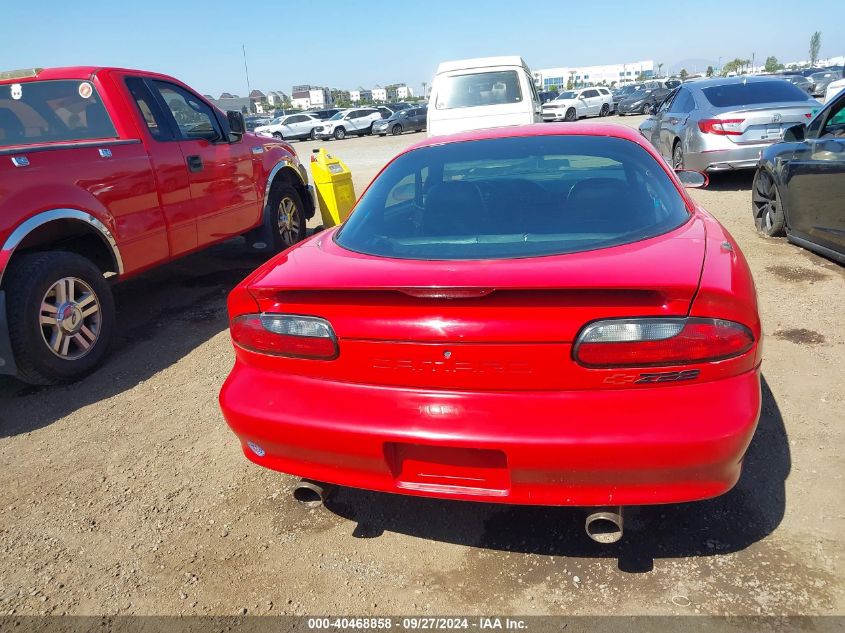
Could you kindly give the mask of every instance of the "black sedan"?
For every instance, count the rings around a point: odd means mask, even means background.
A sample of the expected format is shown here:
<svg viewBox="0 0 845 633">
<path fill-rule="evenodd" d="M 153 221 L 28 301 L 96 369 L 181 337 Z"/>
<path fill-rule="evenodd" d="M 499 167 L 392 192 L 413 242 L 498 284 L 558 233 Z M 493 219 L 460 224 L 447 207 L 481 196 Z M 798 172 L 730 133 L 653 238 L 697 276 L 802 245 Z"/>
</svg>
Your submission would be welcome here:
<svg viewBox="0 0 845 633">
<path fill-rule="evenodd" d="M 841 263 L 845 264 L 845 210 L 842 202 L 845 198 L 845 94 L 840 94 L 817 113 L 808 124 L 800 124 L 787 129 L 783 141 L 763 150 L 752 188 L 752 207 L 756 228 L 762 235 L 775 236 L 786 235 L 789 241 Z"/>
<path fill-rule="evenodd" d="M 642 114 L 647 115 L 653 113 L 662 102 L 672 91 L 669 89 L 661 87 L 662 88 L 653 88 L 636 90 L 619 102 L 616 109 L 619 115 L 634 114 Z"/>
</svg>

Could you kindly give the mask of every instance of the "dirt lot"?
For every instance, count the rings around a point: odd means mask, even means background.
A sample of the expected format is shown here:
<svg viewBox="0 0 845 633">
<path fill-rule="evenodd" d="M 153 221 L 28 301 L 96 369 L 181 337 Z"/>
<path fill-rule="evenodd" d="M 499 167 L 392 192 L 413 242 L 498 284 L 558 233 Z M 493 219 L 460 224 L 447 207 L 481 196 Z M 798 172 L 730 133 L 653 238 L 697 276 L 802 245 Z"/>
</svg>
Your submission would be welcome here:
<svg viewBox="0 0 845 633">
<path fill-rule="evenodd" d="M 247 463 L 220 415 L 215 397 L 232 361 L 225 311 L 225 293 L 260 261 L 231 242 L 116 287 L 120 335 L 113 355 L 102 371 L 71 387 L 38 389 L 0 378 L 0 614 L 238 614 L 397 613 L 558 614 L 845 614 L 845 451 L 845 395 L 845 270 L 781 240 L 763 240 L 754 233 L 750 211 L 750 174 L 716 178 L 711 189 L 693 193 L 735 234 L 755 273 L 765 333 L 764 411 L 740 484 L 729 494 L 706 503 L 645 509 L 629 515 L 624 545 L 603 549 L 585 539 L 582 510 L 503 507 L 405 498 L 341 489 L 324 510 L 303 510 L 290 497 L 294 479 Z M 326 143 L 353 168 L 358 192 L 389 156 L 422 135 Z M 295 147 L 305 157 L 313 145 L 300 142 Z M 636 126 L 638 117 L 617 120 Z"/>
</svg>

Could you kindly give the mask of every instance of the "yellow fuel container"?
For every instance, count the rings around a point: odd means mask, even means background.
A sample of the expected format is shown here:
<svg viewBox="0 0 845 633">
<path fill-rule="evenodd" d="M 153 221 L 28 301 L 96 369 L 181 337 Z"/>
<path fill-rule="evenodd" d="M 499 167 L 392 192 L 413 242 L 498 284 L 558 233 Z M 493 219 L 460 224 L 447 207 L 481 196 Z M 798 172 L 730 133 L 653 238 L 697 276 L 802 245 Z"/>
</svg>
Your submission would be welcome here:
<svg viewBox="0 0 845 633">
<path fill-rule="evenodd" d="M 321 148 L 313 150 L 311 158 L 311 168 L 324 228 L 336 226 L 347 218 L 356 201 L 351 172 L 342 161 Z"/>
</svg>

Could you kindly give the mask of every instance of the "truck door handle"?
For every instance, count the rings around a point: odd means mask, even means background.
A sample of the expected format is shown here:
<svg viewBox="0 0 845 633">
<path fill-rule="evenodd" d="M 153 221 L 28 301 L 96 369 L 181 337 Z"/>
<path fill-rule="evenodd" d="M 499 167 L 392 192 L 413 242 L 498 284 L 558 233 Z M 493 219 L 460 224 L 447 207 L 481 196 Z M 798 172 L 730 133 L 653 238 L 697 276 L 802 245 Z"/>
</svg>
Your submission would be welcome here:
<svg viewBox="0 0 845 633">
<path fill-rule="evenodd" d="M 203 165 L 201 156 L 197 155 L 187 156 L 187 164 L 190 172 L 197 172 L 202 171 Z"/>
</svg>

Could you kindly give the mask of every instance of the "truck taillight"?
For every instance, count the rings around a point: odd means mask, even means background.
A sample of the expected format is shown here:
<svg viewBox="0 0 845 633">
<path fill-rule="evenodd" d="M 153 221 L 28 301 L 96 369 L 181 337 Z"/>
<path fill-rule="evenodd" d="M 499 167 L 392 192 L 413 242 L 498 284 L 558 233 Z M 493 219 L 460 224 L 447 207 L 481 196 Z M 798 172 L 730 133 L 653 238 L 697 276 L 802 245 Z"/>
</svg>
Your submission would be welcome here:
<svg viewBox="0 0 845 633">
<path fill-rule="evenodd" d="M 329 360 L 337 358 L 339 351 L 335 334 L 329 322 L 319 317 L 270 313 L 240 315 L 230 322 L 231 335 L 235 344 L 247 350 L 266 354 L 308 359 Z"/>
<path fill-rule="evenodd" d="M 573 351 L 574 359 L 583 366 L 599 368 L 622 367 L 669 366 L 718 361 L 742 355 L 754 346 L 753 332 L 741 324 L 721 319 L 691 318 L 634 318 L 630 319 L 612 319 L 591 323 L 584 328 L 577 339 Z"/>
<path fill-rule="evenodd" d="M 719 135 L 742 135 L 741 125 L 745 119 L 703 119 L 698 122 L 698 126 L 701 132 Z"/>
</svg>

